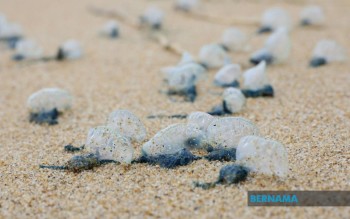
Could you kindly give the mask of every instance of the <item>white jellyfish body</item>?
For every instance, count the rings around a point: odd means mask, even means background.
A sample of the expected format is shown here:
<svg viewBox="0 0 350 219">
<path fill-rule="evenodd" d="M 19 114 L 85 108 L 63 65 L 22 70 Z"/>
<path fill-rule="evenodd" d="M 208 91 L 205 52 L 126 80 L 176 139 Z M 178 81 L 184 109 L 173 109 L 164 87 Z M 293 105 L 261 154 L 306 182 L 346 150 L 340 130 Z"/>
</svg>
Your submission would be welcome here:
<svg viewBox="0 0 350 219">
<path fill-rule="evenodd" d="M 16 37 L 20 37 L 23 35 L 21 26 L 17 24 L 8 22 L 3 18 L 0 25 L 0 39 L 7 39 Z"/>
<path fill-rule="evenodd" d="M 187 11 L 185 12 L 191 11 L 196 7 L 197 7 L 199 1 L 197 0 L 176 0 L 175 7 L 175 8 L 180 10 Z"/>
<path fill-rule="evenodd" d="M 300 16 L 300 21 L 302 25 L 312 25 L 319 26 L 324 24 L 325 18 L 322 8 L 318 6 L 307 6 L 301 11 Z"/>
<path fill-rule="evenodd" d="M 143 124 L 138 117 L 129 111 L 127 110 L 117 110 L 109 114 L 107 121 L 107 126 L 109 127 L 117 133 L 121 135 L 126 137 L 132 141 L 141 142 L 145 139 L 147 134 L 145 126 Z"/>
<path fill-rule="evenodd" d="M 155 156 L 165 154 L 174 154 L 180 151 L 185 148 L 195 148 L 200 147 L 201 143 L 205 136 L 203 132 L 198 125 L 190 123 L 191 124 L 175 124 L 171 125 L 164 129 L 158 132 L 156 135 L 143 145 L 142 150 L 143 153 L 149 156 Z"/>
<path fill-rule="evenodd" d="M 246 119 L 239 117 L 227 117 L 223 118 L 212 120 L 212 123 L 208 126 L 207 131 L 207 143 L 215 148 L 236 148 L 241 138 L 245 136 L 252 135 L 259 135 L 259 131 L 257 127 L 253 123 Z"/>
<path fill-rule="evenodd" d="M 33 60 L 42 58 L 43 54 L 43 51 L 41 47 L 34 41 L 26 39 L 22 40 L 20 40 L 20 41 L 16 43 L 15 50 L 15 54 L 14 58 L 17 60 L 25 59 L 29 59 Z"/>
<path fill-rule="evenodd" d="M 240 51 L 244 50 L 247 44 L 248 39 L 246 35 L 243 32 L 236 28 L 230 28 L 226 30 L 225 30 L 222 36 L 221 43 L 230 51 Z"/>
<path fill-rule="evenodd" d="M 101 30 L 101 34 L 104 36 L 112 38 L 114 38 L 118 37 L 119 33 L 119 28 L 118 24 L 115 20 L 111 20 L 104 24 L 104 25 Z"/>
<path fill-rule="evenodd" d="M 276 30 L 281 27 L 285 27 L 288 31 L 292 29 L 292 24 L 291 19 L 289 15 L 284 9 L 276 7 L 274 7 L 265 11 L 263 14 L 261 22 L 261 28 L 259 32 L 275 31 Z"/>
<path fill-rule="evenodd" d="M 276 175 L 282 177 L 287 176 L 288 172 L 288 156 L 286 148 L 280 143 L 276 141 L 264 139 L 264 138 L 256 136 L 246 136 L 240 140 L 237 148 L 236 155 L 237 162 L 248 168 L 252 171 L 269 175 Z"/>
<path fill-rule="evenodd" d="M 255 64 L 257 64 L 264 60 L 267 64 L 276 63 L 281 63 L 286 61 L 289 57 L 291 48 L 291 44 L 288 32 L 287 32 L 286 28 L 280 28 L 272 34 L 266 41 L 264 47 L 260 50 L 259 50 L 252 55 L 250 61 Z"/>
<path fill-rule="evenodd" d="M 200 129 L 201 130 L 205 133 L 206 132 L 208 127 L 210 124 L 210 123 L 216 118 L 211 115 L 207 113 L 203 112 L 192 112 L 188 117 L 188 123 L 191 124 L 196 124 Z"/>
<path fill-rule="evenodd" d="M 239 84 L 239 80 L 242 74 L 241 70 L 241 66 L 237 64 L 230 64 L 223 66 L 216 74 L 214 79 L 214 83 L 219 86 L 225 87 L 234 86 L 238 86 Z"/>
<path fill-rule="evenodd" d="M 263 61 L 258 65 L 254 67 L 247 70 L 243 75 L 244 80 L 243 87 L 244 89 L 253 90 L 257 90 L 262 89 L 266 86 L 270 84 L 266 71 L 266 63 Z"/>
<path fill-rule="evenodd" d="M 346 51 L 344 48 L 335 41 L 331 40 L 322 40 L 317 43 L 317 44 L 313 51 L 312 56 L 314 58 L 321 58 L 325 59 L 326 62 L 343 62 L 347 60 L 347 56 Z"/>
<path fill-rule="evenodd" d="M 200 65 L 195 63 L 190 63 L 188 64 L 182 65 L 178 67 L 176 67 L 170 71 L 166 73 L 165 78 L 168 83 L 169 87 L 170 90 L 175 91 L 183 91 L 197 84 L 198 80 L 202 78 L 204 73 L 205 73 L 205 69 Z"/>
<path fill-rule="evenodd" d="M 210 68 L 216 68 L 220 67 L 229 62 L 230 59 L 227 53 L 223 47 L 217 44 L 208 44 L 210 45 L 206 45 L 201 48 L 199 54 L 199 61 L 207 67 Z"/>
<path fill-rule="evenodd" d="M 159 29 L 163 26 L 162 25 L 164 19 L 164 15 L 163 11 L 158 8 L 154 6 L 150 6 L 152 7 L 148 7 L 140 18 L 141 19 L 141 23 L 149 26 L 155 29 Z"/>
<path fill-rule="evenodd" d="M 79 42 L 75 40 L 68 40 L 60 46 L 57 58 L 60 59 L 77 59 L 81 57 L 83 53 L 82 47 L 81 46 Z"/>
<path fill-rule="evenodd" d="M 90 129 L 88 135 L 85 146 L 88 152 L 92 153 L 97 155 L 100 160 L 112 160 L 117 161 L 123 163 L 131 163 L 133 158 L 134 150 L 128 138 L 119 134 L 111 127 L 104 126 L 100 126 L 95 128 Z"/>
<path fill-rule="evenodd" d="M 223 98 L 226 110 L 227 110 L 232 113 L 236 113 L 240 112 L 243 108 L 246 102 L 246 99 L 240 89 L 230 87 L 232 88 L 226 88 L 223 94 Z"/>
<path fill-rule="evenodd" d="M 30 111 L 34 113 L 45 112 L 51 111 L 51 110 L 55 109 L 59 112 L 62 112 L 71 108 L 72 107 L 73 99 L 70 93 L 67 91 L 57 88 L 44 88 L 34 93 L 29 97 L 27 101 L 27 105 Z"/>
</svg>

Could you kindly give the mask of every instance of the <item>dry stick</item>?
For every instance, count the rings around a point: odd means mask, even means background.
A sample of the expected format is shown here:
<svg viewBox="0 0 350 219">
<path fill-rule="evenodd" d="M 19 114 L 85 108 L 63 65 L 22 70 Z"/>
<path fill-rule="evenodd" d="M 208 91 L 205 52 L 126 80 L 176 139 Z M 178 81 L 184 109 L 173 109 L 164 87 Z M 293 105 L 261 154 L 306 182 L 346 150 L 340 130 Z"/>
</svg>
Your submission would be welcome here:
<svg viewBox="0 0 350 219">
<path fill-rule="evenodd" d="M 101 16 L 105 17 L 114 18 L 127 25 L 135 29 L 141 30 L 141 25 L 137 22 L 133 22 L 125 16 L 121 12 L 114 10 L 110 10 L 94 7 L 95 6 L 91 6 L 87 8 L 91 13 L 97 16 Z M 177 55 L 182 55 L 182 54 L 185 50 L 180 47 L 179 45 L 172 42 L 163 34 L 159 32 L 157 32 L 152 34 L 152 39 L 154 39 L 161 47 L 167 51 L 168 51 Z"/>
</svg>

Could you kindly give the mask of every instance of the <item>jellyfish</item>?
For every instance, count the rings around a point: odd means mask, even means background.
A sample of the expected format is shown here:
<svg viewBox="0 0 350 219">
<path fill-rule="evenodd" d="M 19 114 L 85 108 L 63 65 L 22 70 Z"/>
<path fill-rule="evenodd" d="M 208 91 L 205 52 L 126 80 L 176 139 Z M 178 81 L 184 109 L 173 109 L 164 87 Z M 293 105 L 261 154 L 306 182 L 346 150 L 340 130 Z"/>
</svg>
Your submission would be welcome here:
<svg viewBox="0 0 350 219">
<path fill-rule="evenodd" d="M 56 57 L 57 60 L 66 60 L 66 59 L 70 60 L 77 59 L 81 57 L 83 53 L 81 46 L 79 42 L 75 40 L 69 40 L 65 42 L 59 47 Z"/>
<path fill-rule="evenodd" d="M 286 28 L 280 28 L 276 31 L 267 39 L 263 48 L 257 51 L 251 56 L 250 61 L 251 63 L 256 65 L 260 63 L 261 61 L 265 61 L 267 65 L 268 64 L 272 64 L 283 63 L 289 58 L 291 47 L 290 39 Z"/>
<path fill-rule="evenodd" d="M 289 15 L 286 11 L 281 8 L 275 7 L 274 7 L 265 11 L 262 17 L 260 30 L 259 28 L 258 33 L 261 33 L 272 32 L 276 30 L 281 27 L 285 27 L 288 31 L 292 28 L 292 24 L 291 19 Z"/>
<path fill-rule="evenodd" d="M 244 81 L 242 93 L 247 97 L 254 97 L 252 98 L 264 96 L 265 97 L 273 97 L 274 95 L 274 90 L 272 86 L 270 84 L 266 71 L 266 65 L 265 60 L 258 65 L 252 68 L 247 70 L 243 75 Z"/>
<path fill-rule="evenodd" d="M 259 131 L 257 127 L 250 121 L 241 117 L 226 117 L 224 118 L 220 118 L 216 119 L 208 126 L 207 133 L 207 143 L 215 149 L 224 149 L 237 148 L 239 142 L 242 137 L 249 135 L 259 135 Z"/>
<path fill-rule="evenodd" d="M 20 41 L 16 43 L 15 52 L 15 56 L 14 54 L 13 59 L 17 61 L 26 60 L 38 60 L 42 58 L 43 56 L 43 51 L 42 49 L 35 41 L 27 39 L 23 39 L 25 40 L 20 40 Z"/>
<path fill-rule="evenodd" d="M 139 118 L 131 112 L 127 110 L 117 110 L 109 114 L 109 116 L 107 122 L 107 126 L 108 126 L 114 130 L 121 135 L 126 137 L 132 141 L 138 142 L 139 143 L 145 140 L 145 139 L 147 135 L 146 129 L 145 127 Z"/>
<path fill-rule="evenodd" d="M 185 12 L 189 12 L 191 11 L 198 6 L 198 4 L 199 0 L 176 0 L 175 7 L 175 9 L 180 10 Z"/>
<path fill-rule="evenodd" d="M 288 156 L 286 148 L 280 143 L 276 141 L 272 140 L 265 139 L 261 137 L 257 136 L 244 136 L 240 141 L 237 148 L 236 155 L 237 162 L 242 165 L 248 168 L 252 171 L 269 175 L 276 175 L 282 177 L 287 176 L 288 172 Z"/>
<path fill-rule="evenodd" d="M 53 125 L 58 123 L 57 119 L 60 113 L 62 113 L 67 110 L 71 108 L 73 99 L 69 92 L 61 89 L 55 88 L 46 88 L 38 91 L 34 93 L 29 97 L 27 101 L 27 105 L 30 111 L 30 122 L 41 124 L 46 123 L 50 125 Z"/>
<path fill-rule="evenodd" d="M 213 108 L 211 112 L 209 112 L 209 114 L 214 115 L 223 116 L 221 115 L 236 113 L 240 112 L 243 108 L 246 102 L 246 99 L 241 90 L 240 90 L 236 88 L 226 88 L 223 94 L 223 98 L 222 105 L 219 105 Z"/>
<path fill-rule="evenodd" d="M 205 134 L 201 130 L 198 125 L 190 123 L 191 124 L 175 124 L 171 125 L 164 129 L 160 131 L 152 138 L 142 146 L 142 155 L 138 162 L 146 162 L 150 164 L 158 164 L 162 167 L 169 168 L 174 168 L 178 166 L 186 165 L 200 158 L 192 154 L 189 150 L 196 148 L 200 148 L 205 138 Z"/>
<path fill-rule="evenodd" d="M 301 11 L 300 16 L 300 24 L 303 26 L 311 26 L 309 25 L 316 26 L 320 26 L 324 24 L 325 18 L 322 8 L 321 8 L 318 6 L 307 6 Z"/>
<path fill-rule="evenodd" d="M 0 16 L 0 41 L 2 41 L 6 42 L 9 46 L 12 49 L 16 47 L 17 42 L 23 38 L 23 35 L 21 26 L 15 23 L 8 22 L 5 16 L 1 15 Z"/>
<path fill-rule="evenodd" d="M 184 96 L 186 101 L 194 102 L 197 96 L 196 85 L 201 78 L 202 78 L 204 73 L 205 73 L 205 69 L 201 65 L 194 63 L 188 63 L 190 64 L 185 64 L 175 68 L 171 70 L 173 71 L 168 71 L 165 76 L 165 79 L 168 85 L 168 95 L 177 95 Z"/>
<path fill-rule="evenodd" d="M 194 124 L 198 126 L 200 130 L 206 133 L 207 129 L 210 124 L 210 123 L 216 118 L 211 115 L 207 113 L 203 112 L 193 112 L 189 114 L 188 119 L 187 119 L 189 124 Z"/>
<path fill-rule="evenodd" d="M 140 16 L 140 19 L 141 25 L 148 26 L 155 30 L 158 30 L 162 28 L 163 21 L 164 19 L 164 15 L 163 11 L 158 8 L 154 6 L 150 6 L 152 7 L 147 8 L 143 14 L 143 15 Z"/>
<path fill-rule="evenodd" d="M 221 44 L 229 51 L 240 51 L 244 50 L 246 46 L 248 41 L 248 37 L 243 32 L 236 28 L 232 27 L 228 29 L 224 31 L 224 32 L 221 39 Z"/>
<path fill-rule="evenodd" d="M 317 67 L 328 64 L 328 63 L 337 62 L 344 62 L 348 59 L 347 58 L 346 50 L 340 45 L 335 41 L 331 40 L 322 40 L 317 43 L 317 44 L 313 51 L 312 55 L 312 59 L 310 61 L 310 66 L 313 67 Z"/>
<path fill-rule="evenodd" d="M 201 64 L 208 68 L 218 68 L 226 64 L 230 63 L 230 59 L 224 47 L 220 45 L 216 44 L 210 44 L 203 46 L 200 50 L 199 55 L 199 59 Z"/>
<path fill-rule="evenodd" d="M 129 139 L 116 131 L 114 128 L 106 126 L 100 126 L 95 128 L 90 129 L 88 135 L 85 146 L 87 151 L 90 153 L 96 154 L 99 160 L 112 160 L 117 162 L 130 164 L 133 158 L 134 150 Z"/>
<path fill-rule="evenodd" d="M 229 164 L 231 165 L 226 165 L 221 168 L 220 171 L 217 181 L 208 183 L 194 182 L 194 186 L 197 187 L 207 190 L 208 189 L 213 188 L 217 185 L 223 184 L 224 185 L 237 184 L 243 181 L 247 178 L 249 171 L 249 169 L 243 166 L 234 164 Z"/>
<path fill-rule="evenodd" d="M 118 38 L 119 36 L 119 27 L 116 21 L 115 20 L 111 20 L 109 21 L 102 27 L 101 32 L 102 35 L 110 38 Z"/>
<path fill-rule="evenodd" d="M 238 87 L 239 85 L 239 80 L 242 74 L 241 70 L 241 66 L 237 64 L 230 64 L 223 66 L 216 74 L 214 80 L 215 85 L 223 87 Z"/>
</svg>

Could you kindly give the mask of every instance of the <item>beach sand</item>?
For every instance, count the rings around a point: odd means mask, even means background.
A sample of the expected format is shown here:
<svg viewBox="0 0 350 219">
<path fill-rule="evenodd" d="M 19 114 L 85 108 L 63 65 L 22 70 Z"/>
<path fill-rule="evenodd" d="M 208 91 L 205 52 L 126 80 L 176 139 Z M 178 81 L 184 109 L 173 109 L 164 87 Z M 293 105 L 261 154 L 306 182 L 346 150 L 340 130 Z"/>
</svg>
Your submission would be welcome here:
<svg viewBox="0 0 350 219">
<path fill-rule="evenodd" d="M 16 63 L 10 59 L 14 52 L 1 47 L 0 63 L 0 218 L 141 218 L 145 217 L 172 218 L 350 218 L 350 207 L 247 207 L 247 190 L 350 190 L 350 88 L 350 63 L 336 63 L 315 69 L 308 68 L 308 63 L 313 48 L 317 41 L 326 38 L 334 39 L 350 51 L 350 2 L 346 0 L 328 0 L 310 1 L 324 8 L 327 18 L 325 26 L 321 28 L 302 28 L 296 25 L 291 33 L 292 43 L 292 53 L 287 63 L 269 67 L 268 73 L 276 94 L 275 98 L 248 99 L 245 109 L 234 116 L 242 116 L 256 123 L 262 135 L 279 141 L 285 145 L 289 153 L 290 175 L 284 179 L 253 174 L 249 176 L 248 180 L 237 185 L 219 186 L 210 190 L 202 190 L 192 186 L 193 181 L 215 181 L 224 162 L 196 161 L 190 165 L 169 170 L 144 164 L 124 165 L 111 164 L 78 174 L 40 169 L 39 164 L 63 165 L 72 155 L 63 151 L 63 146 L 70 143 L 77 146 L 84 145 L 89 128 L 103 124 L 111 111 L 118 109 L 127 109 L 139 116 L 146 126 L 149 138 L 161 129 L 171 124 L 186 121 L 177 119 L 146 119 L 151 114 L 174 114 L 207 111 L 220 102 L 222 89 L 214 87 L 212 83 L 216 70 L 209 71 L 208 79 L 200 82 L 198 88 L 199 96 L 195 103 L 173 102 L 161 91 L 165 89 L 159 69 L 179 62 L 179 56 L 165 51 L 147 35 L 120 22 L 121 37 L 116 40 L 101 38 L 97 32 L 108 19 L 94 16 L 88 12 L 87 7 L 93 5 L 105 8 L 119 8 L 131 18 L 137 18 L 148 5 L 157 5 L 166 12 L 164 34 L 193 54 L 197 54 L 202 45 L 218 41 L 227 25 L 193 19 L 174 11 L 171 0 L 122 0 L 78 1 L 14 0 L 8 1 L 0 0 L 0 9 L 9 19 L 22 25 L 28 38 L 34 39 L 44 48 L 47 55 L 54 54 L 59 44 L 70 38 L 79 40 L 84 48 L 84 58 L 75 61 L 39 63 Z M 70 91 L 75 99 L 73 109 L 59 118 L 59 124 L 54 126 L 29 124 L 26 99 L 34 92 L 44 87 L 58 87 Z M 263 1 L 203 0 L 200 12 L 229 21 L 234 18 L 258 20 L 264 10 L 272 6 L 280 6 L 288 10 L 296 24 L 301 9 L 308 1 Z M 231 54 L 234 62 L 242 64 L 247 68 L 249 55 L 262 45 L 268 35 L 255 36 L 256 25 L 232 24 L 252 35 L 249 51 Z M 138 156 L 142 145 L 134 145 Z"/>
</svg>

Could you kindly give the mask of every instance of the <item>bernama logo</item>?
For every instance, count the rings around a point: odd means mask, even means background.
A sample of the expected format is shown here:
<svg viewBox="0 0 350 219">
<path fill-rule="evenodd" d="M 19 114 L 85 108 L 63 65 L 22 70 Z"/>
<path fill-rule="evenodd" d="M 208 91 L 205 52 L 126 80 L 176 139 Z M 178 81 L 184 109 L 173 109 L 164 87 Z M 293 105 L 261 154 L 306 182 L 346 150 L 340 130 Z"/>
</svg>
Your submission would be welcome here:
<svg viewBox="0 0 350 219">
<path fill-rule="evenodd" d="M 266 194 L 262 195 L 250 195 L 249 197 L 249 201 L 253 203 L 297 203 L 299 202 L 297 196 L 295 195 L 271 195 Z"/>
</svg>

